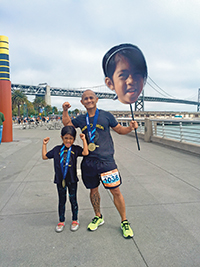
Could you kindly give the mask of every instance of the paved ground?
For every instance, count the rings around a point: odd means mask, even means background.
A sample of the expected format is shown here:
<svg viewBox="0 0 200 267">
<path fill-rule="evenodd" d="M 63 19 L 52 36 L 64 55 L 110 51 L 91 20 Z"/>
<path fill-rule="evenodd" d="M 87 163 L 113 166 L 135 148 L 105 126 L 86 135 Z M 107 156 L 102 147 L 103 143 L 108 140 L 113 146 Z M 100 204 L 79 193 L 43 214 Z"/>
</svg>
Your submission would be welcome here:
<svg viewBox="0 0 200 267">
<path fill-rule="evenodd" d="M 14 141 L 10 143 L 1 143 L 0 148 L 0 266 L 58 266 L 77 267 L 81 266 L 88 267 L 102 266 L 107 267 L 115 266 L 152 267 L 200 267 L 200 162 L 199 157 L 150 143 L 145 143 L 140 139 L 141 151 L 137 151 L 135 140 L 132 136 L 120 136 L 113 132 L 116 153 L 115 157 L 123 179 L 121 190 L 125 198 L 128 218 L 135 232 L 134 238 L 127 240 L 122 237 L 120 226 L 120 219 L 109 192 L 100 187 L 102 212 L 106 221 L 96 232 L 90 232 L 85 229 L 94 215 L 89 199 L 89 191 L 85 189 L 80 179 L 78 192 L 80 229 L 76 232 L 70 232 L 71 213 L 69 203 L 66 210 L 67 218 L 65 230 L 61 233 L 56 233 L 54 229 L 57 223 L 57 195 L 56 188 L 53 182 L 53 164 L 52 160 L 44 161 L 41 158 L 42 139 L 47 136 L 51 137 L 48 149 L 60 142 L 60 130 L 46 130 L 41 127 L 36 129 L 22 129 L 14 128 Z M 76 142 L 80 144 L 79 137 Z"/>
</svg>

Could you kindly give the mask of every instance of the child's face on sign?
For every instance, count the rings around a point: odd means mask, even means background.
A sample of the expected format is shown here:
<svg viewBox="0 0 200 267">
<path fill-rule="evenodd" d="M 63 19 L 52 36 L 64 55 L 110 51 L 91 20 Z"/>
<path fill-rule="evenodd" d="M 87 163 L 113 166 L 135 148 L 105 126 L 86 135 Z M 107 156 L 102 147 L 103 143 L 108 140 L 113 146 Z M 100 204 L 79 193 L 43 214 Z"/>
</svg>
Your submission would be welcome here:
<svg viewBox="0 0 200 267">
<path fill-rule="evenodd" d="M 107 85 L 111 90 L 115 90 L 115 91 L 118 96 L 119 101 L 125 104 L 130 104 L 136 102 L 143 88 L 144 84 L 144 80 L 141 73 L 137 71 L 137 69 L 132 65 L 128 59 L 128 58 L 121 56 L 117 63 L 116 62 L 116 67 L 112 77 L 112 80 L 109 78 L 107 76 L 105 81 Z"/>
</svg>

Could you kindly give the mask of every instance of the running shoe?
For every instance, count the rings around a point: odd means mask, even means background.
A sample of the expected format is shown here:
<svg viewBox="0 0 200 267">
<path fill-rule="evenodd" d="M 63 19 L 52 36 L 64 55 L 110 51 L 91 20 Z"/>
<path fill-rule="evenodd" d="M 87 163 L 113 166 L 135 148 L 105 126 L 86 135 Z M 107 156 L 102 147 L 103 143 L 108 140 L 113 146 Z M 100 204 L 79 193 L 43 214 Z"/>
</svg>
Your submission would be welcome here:
<svg viewBox="0 0 200 267">
<path fill-rule="evenodd" d="M 134 234 L 132 230 L 128 221 L 126 220 L 121 223 L 121 228 L 123 232 L 123 236 L 126 238 L 132 238 Z"/>
<path fill-rule="evenodd" d="M 104 222 L 103 215 L 101 218 L 97 216 L 95 216 L 90 224 L 89 224 L 87 229 L 91 231 L 95 231 L 98 227 L 99 226 L 105 223 Z"/>
</svg>

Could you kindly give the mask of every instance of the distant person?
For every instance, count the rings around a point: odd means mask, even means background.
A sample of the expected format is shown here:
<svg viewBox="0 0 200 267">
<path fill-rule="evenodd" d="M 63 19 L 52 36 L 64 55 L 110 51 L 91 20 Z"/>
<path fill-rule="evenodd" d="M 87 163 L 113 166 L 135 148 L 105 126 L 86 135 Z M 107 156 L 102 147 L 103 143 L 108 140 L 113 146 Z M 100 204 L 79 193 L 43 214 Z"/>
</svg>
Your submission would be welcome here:
<svg viewBox="0 0 200 267">
<path fill-rule="evenodd" d="M 146 82 L 147 76 L 147 67 L 145 59 L 141 51 L 138 47 L 131 44 L 124 43 L 126 44 L 121 44 L 113 47 L 105 54 L 103 58 L 102 65 L 105 77 L 105 82 L 108 87 L 116 93 L 119 101 L 125 104 L 130 104 L 136 102 Z"/>
<path fill-rule="evenodd" d="M 35 123 L 38 127 L 39 125 L 40 118 L 38 116 L 35 121 Z"/>
<path fill-rule="evenodd" d="M 42 119 L 42 123 L 43 121 L 45 124 L 46 119 L 43 115 Z"/>
<path fill-rule="evenodd" d="M 49 136 L 43 139 L 42 153 L 42 157 L 44 160 L 54 158 L 54 162 L 55 178 L 53 182 L 57 184 L 57 188 L 59 200 L 58 210 L 59 218 L 59 222 L 56 227 L 56 232 L 62 232 L 65 226 L 65 206 L 67 198 L 66 194 L 68 187 L 69 199 L 71 204 L 72 216 L 71 230 L 74 231 L 78 230 L 79 226 L 78 214 L 77 191 L 77 184 L 78 180 L 76 167 L 77 165 L 77 157 L 82 156 L 88 155 L 88 148 L 86 140 L 85 135 L 81 133 L 80 136 L 83 142 L 83 148 L 77 145 L 73 144 L 75 140 L 76 136 L 76 131 L 73 126 L 67 126 L 62 128 L 61 132 L 61 136 L 63 143 L 54 147 L 54 148 L 47 153 L 47 144 L 50 140 Z"/>
<path fill-rule="evenodd" d="M 3 123 L 5 120 L 4 114 L 1 112 L 0 113 L 0 145 L 2 140 L 3 127 Z"/>
<path fill-rule="evenodd" d="M 120 125 L 111 113 L 97 108 L 98 97 L 96 95 L 92 90 L 87 90 L 83 92 L 81 102 L 87 110 L 87 114 L 82 114 L 71 120 L 67 110 L 72 106 L 66 101 L 63 105 L 63 115 L 62 120 L 64 125 L 73 125 L 75 128 L 80 127 L 81 131 L 85 134 L 88 142 L 89 155 L 83 158 L 81 165 L 83 183 L 87 189 L 90 189 L 90 199 L 94 210 L 95 216 L 92 221 L 88 226 L 88 230 L 93 231 L 97 229 L 100 225 L 104 224 L 104 219 L 100 210 L 100 195 L 98 189 L 101 181 L 105 188 L 110 190 L 113 196 L 114 203 L 121 217 L 121 227 L 125 238 L 133 237 L 133 232 L 127 219 L 124 199 L 119 187 L 121 184 L 121 178 L 119 173 L 113 156 L 114 154 L 114 150 L 113 141 L 110 132 L 110 127 L 119 134 L 127 134 L 139 126 L 136 121 L 131 121 L 129 127 L 124 127 Z"/>
</svg>

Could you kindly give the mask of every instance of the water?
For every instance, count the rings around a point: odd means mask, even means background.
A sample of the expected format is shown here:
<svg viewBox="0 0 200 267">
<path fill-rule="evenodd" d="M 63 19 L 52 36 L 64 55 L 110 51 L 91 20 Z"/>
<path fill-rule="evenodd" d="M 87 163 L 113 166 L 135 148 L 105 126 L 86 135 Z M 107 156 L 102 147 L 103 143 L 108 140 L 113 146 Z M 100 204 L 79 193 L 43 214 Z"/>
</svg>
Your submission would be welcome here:
<svg viewBox="0 0 200 267">
<path fill-rule="evenodd" d="M 161 136 L 161 137 L 173 139 L 178 140 L 182 142 L 186 142 L 190 143 L 199 144 L 200 146 L 200 124 L 183 124 L 181 128 L 181 126 L 177 124 L 178 125 L 164 125 L 164 127 L 161 125 L 157 125 L 157 136 Z"/>
</svg>

